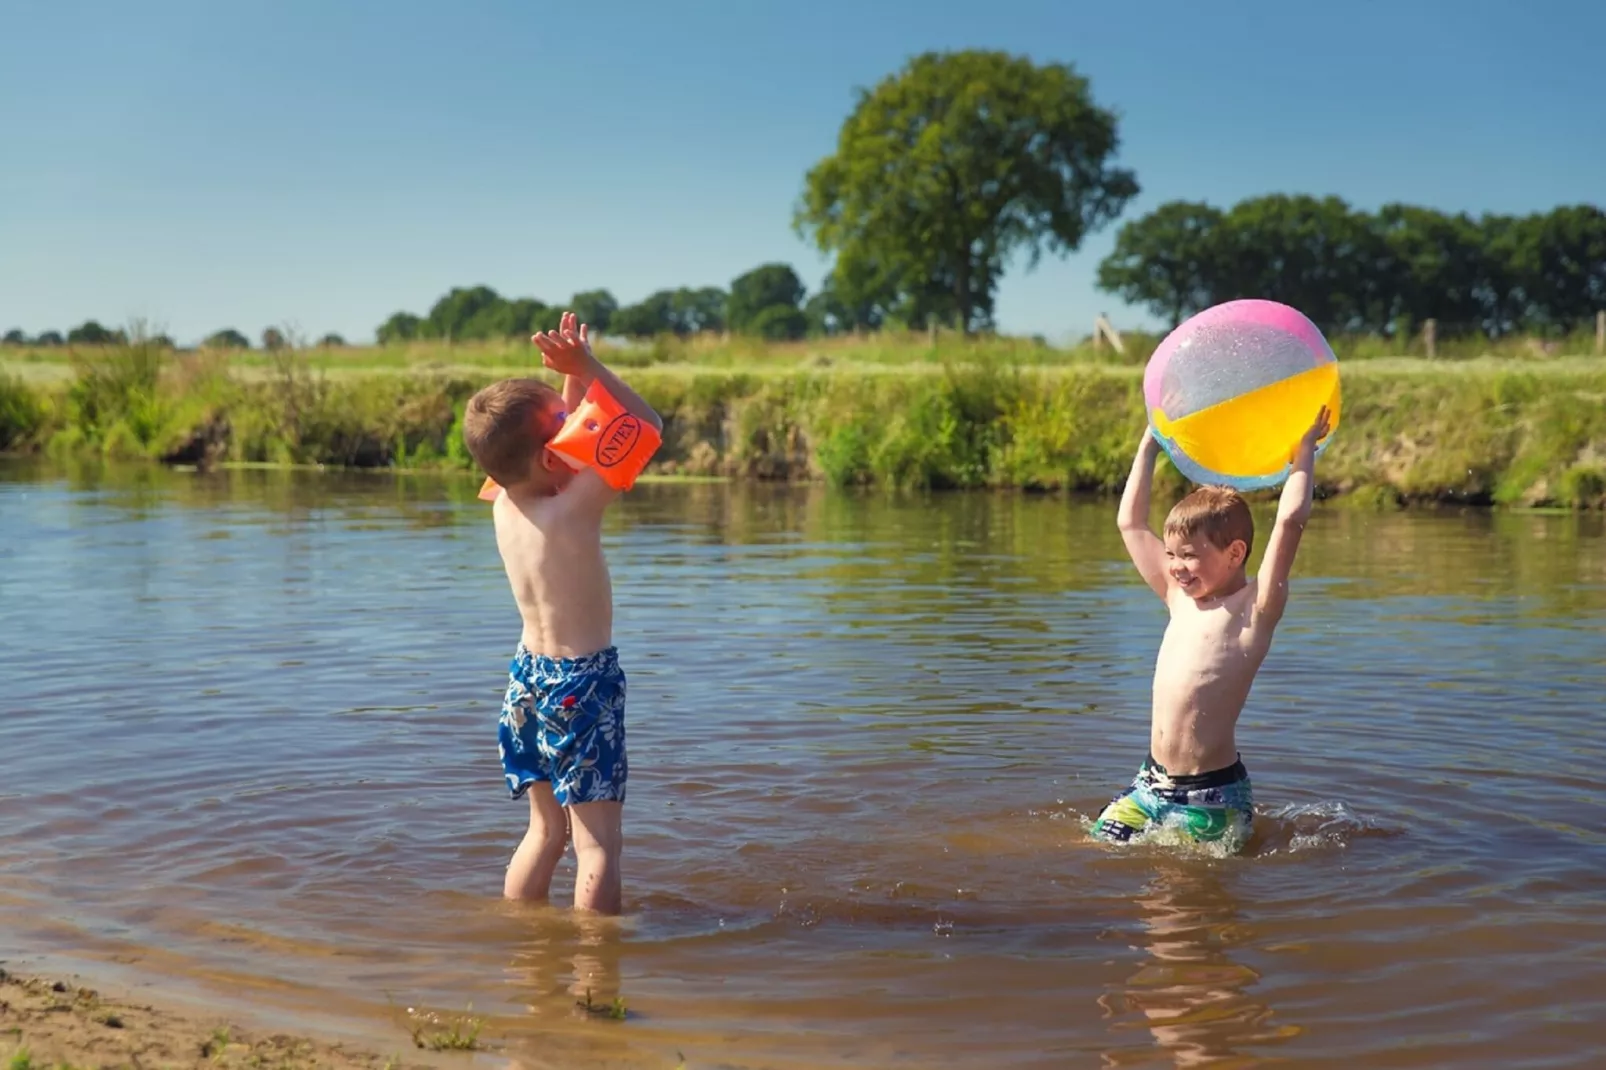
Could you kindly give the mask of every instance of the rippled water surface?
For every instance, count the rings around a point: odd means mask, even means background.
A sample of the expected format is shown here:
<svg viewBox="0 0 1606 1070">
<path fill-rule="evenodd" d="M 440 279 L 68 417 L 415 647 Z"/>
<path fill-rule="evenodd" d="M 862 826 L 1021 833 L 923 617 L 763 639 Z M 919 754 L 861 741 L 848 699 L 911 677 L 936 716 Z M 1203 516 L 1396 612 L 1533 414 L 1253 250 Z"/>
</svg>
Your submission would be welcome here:
<svg viewBox="0 0 1606 1070">
<path fill-rule="evenodd" d="M 582 922 L 560 909 L 505 906 L 498 890 L 527 807 L 507 800 L 496 758 L 494 719 L 518 625 L 472 480 L 297 473 L 69 472 L 10 465 L 0 482 L 0 958 L 56 960 L 408 1045 L 408 1022 L 472 1008 L 517 1066 L 739 1067 L 1364 1066 L 1606 1066 L 1606 540 L 1601 517 L 1375 513 L 1320 507 L 1306 538 L 1290 608 L 1242 723 L 1239 741 L 1256 782 L 1260 832 L 1244 858 L 1090 844 L 1084 823 L 1132 774 L 1145 749 L 1147 687 L 1164 613 L 1124 560 L 1109 504 L 990 494 L 905 498 L 721 485 L 641 487 L 619 506 L 606 531 L 631 700 L 626 919 Z M 588 993 L 597 1006 L 623 1000 L 623 1022 L 577 1008 Z"/>
</svg>

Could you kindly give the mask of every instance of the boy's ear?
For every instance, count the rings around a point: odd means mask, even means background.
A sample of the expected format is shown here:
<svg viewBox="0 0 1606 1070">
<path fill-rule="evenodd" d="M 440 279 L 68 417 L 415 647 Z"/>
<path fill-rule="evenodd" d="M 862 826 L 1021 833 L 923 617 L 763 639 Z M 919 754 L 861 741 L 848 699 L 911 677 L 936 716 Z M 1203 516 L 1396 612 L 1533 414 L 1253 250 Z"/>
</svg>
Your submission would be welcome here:
<svg viewBox="0 0 1606 1070">
<path fill-rule="evenodd" d="M 1228 555 L 1233 567 L 1238 567 L 1246 563 L 1248 551 L 1246 543 L 1241 539 L 1232 541 L 1228 548 Z"/>
</svg>

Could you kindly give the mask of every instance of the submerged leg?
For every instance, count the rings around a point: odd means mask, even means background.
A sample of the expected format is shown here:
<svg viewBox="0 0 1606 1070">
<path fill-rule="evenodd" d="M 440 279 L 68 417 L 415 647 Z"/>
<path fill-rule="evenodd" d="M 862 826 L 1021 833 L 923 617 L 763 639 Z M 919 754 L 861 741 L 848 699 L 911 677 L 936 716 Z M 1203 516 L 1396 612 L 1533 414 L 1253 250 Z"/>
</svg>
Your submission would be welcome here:
<svg viewBox="0 0 1606 1070">
<path fill-rule="evenodd" d="M 622 910 L 621 856 L 622 852 L 622 803 L 615 801 L 576 803 L 571 808 L 577 867 L 575 890 L 575 909 L 617 916 Z"/>
<path fill-rule="evenodd" d="M 504 885 L 504 896 L 509 899 L 544 900 L 548 899 L 552 875 L 565 850 L 568 838 L 567 819 L 562 807 L 556 802 L 550 782 L 537 782 L 530 785 L 528 792 L 531 810 L 529 827 L 507 868 Z"/>
</svg>

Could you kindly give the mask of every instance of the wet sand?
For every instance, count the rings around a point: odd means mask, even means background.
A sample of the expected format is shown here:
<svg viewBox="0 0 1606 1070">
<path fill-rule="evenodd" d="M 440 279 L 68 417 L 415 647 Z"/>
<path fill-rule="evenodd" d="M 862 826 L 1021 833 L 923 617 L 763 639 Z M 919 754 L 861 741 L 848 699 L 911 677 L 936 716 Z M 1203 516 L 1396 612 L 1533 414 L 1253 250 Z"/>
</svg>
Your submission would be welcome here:
<svg viewBox="0 0 1606 1070">
<path fill-rule="evenodd" d="M 0 967 L 0 1055 L 11 1070 L 46 1070 L 50 1068 L 155 1067 L 190 1067 L 226 1070 L 231 1067 L 272 1068 L 276 1070 L 401 1070 L 432 1065 L 405 1049 L 387 1054 L 315 1037 L 249 1027 L 215 1014 L 179 1005 L 157 1006 L 138 999 L 107 995 L 79 984 L 76 978 L 24 976 Z"/>
</svg>

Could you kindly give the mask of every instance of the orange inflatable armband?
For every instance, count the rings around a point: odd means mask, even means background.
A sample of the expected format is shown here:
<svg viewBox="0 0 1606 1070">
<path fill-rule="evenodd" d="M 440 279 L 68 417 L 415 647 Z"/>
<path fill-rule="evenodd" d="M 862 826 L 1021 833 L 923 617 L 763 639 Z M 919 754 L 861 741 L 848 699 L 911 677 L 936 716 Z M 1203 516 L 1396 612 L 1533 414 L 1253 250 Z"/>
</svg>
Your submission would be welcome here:
<svg viewBox="0 0 1606 1070">
<path fill-rule="evenodd" d="M 661 443 L 661 432 L 628 411 L 597 381 L 593 381 L 576 412 L 568 416 L 559 432 L 547 445 L 574 468 L 592 467 L 613 489 L 628 491 Z M 494 501 L 503 489 L 487 476 L 478 494 L 479 500 Z"/>
<path fill-rule="evenodd" d="M 576 468 L 591 467 L 615 490 L 629 490 L 661 444 L 661 434 L 656 428 L 631 413 L 610 394 L 600 381 L 594 380 L 581 403 L 548 446 Z"/>
</svg>

